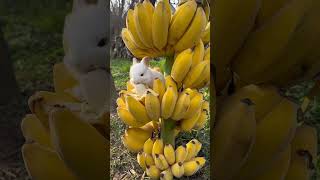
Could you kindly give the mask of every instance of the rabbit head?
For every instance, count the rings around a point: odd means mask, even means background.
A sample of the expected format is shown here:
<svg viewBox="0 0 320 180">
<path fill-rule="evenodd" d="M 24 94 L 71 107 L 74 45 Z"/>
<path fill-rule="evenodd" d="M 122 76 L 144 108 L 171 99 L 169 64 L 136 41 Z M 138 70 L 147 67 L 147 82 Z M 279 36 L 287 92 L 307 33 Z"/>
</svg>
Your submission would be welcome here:
<svg viewBox="0 0 320 180">
<path fill-rule="evenodd" d="M 72 68 L 72 70 L 78 73 L 85 73 L 94 69 L 99 68 L 105 68 L 107 60 L 107 50 L 106 46 L 108 42 L 107 35 L 108 31 L 107 12 L 106 10 L 107 4 L 106 0 L 97 0 L 96 4 L 89 3 L 85 0 L 74 0 L 73 9 L 71 13 L 66 17 L 65 22 L 63 37 L 63 39 L 66 56 L 64 61 L 67 66 Z"/>
<path fill-rule="evenodd" d="M 153 75 L 149 67 L 149 64 L 150 58 L 146 57 L 139 62 L 138 61 L 136 58 L 133 58 L 133 64 L 130 69 L 130 79 L 131 83 L 136 84 L 142 84 L 149 85 L 151 81 L 152 83 L 153 81 Z"/>
</svg>

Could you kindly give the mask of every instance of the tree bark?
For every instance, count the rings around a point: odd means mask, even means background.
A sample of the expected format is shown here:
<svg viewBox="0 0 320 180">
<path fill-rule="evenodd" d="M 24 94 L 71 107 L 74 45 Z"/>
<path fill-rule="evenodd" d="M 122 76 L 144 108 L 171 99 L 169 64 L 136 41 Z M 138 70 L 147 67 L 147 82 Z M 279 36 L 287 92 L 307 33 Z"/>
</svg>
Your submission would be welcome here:
<svg viewBox="0 0 320 180">
<path fill-rule="evenodd" d="M 4 35 L 2 31 L 2 26 L 0 22 L 0 81 L 2 85 L 1 84 L 0 91 L 0 105 L 6 104 L 11 100 L 17 97 L 19 94 L 18 86 L 16 81 L 13 67 L 12 62 L 9 55 L 9 51 L 7 43 L 4 38 Z"/>
</svg>

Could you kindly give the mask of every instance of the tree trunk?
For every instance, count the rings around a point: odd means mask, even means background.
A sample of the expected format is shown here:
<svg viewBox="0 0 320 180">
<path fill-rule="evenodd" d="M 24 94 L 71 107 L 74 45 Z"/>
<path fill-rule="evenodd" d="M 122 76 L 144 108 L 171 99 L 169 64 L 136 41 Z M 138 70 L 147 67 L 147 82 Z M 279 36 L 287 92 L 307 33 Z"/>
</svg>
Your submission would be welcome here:
<svg viewBox="0 0 320 180">
<path fill-rule="evenodd" d="M 12 61 L 10 60 L 9 51 L 7 43 L 4 38 L 4 35 L 1 28 L 2 28 L 1 23 L 0 24 L 0 81 L 2 85 L 1 84 L 0 91 L 0 105 L 7 104 L 11 99 L 16 98 L 19 94 L 18 86 L 15 78 L 14 71 L 12 64 Z"/>
</svg>

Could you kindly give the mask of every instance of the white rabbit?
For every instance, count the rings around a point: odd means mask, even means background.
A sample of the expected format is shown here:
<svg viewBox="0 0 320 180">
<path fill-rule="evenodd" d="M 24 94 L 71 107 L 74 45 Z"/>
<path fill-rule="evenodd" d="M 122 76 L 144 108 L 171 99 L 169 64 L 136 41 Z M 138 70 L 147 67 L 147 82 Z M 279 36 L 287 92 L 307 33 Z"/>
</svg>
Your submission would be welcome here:
<svg viewBox="0 0 320 180">
<path fill-rule="evenodd" d="M 100 68 L 106 68 L 107 64 L 107 51 L 108 51 L 106 46 L 107 42 L 108 25 L 106 8 L 107 6 L 107 0 L 98 0 L 96 4 L 90 4 L 85 1 L 87 0 L 74 0 L 72 12 L 66 17 L 63 35 L 63 42 L 66 55 L 65 54 L 64 61 L 65 65 L 71 70 L 78 80 L 80 74 L 84 74 L 92 70 Z"/>
<path fill-rule="evenodd" d="M 152 69 L 149 66 L 149 61 L 152 60 L 148 57 L 144 57 L 140 62 L 135 58 L 133 58 L 133 64 L 130 69 L 130 82 L 134 85 L 143 84 L 150 88 L 154 87 L 153 86 L 153 81 L 158 78 L 163 82 L 165 83 L 165 81 L 164 77 L 162 73 Z"/>
</svg>

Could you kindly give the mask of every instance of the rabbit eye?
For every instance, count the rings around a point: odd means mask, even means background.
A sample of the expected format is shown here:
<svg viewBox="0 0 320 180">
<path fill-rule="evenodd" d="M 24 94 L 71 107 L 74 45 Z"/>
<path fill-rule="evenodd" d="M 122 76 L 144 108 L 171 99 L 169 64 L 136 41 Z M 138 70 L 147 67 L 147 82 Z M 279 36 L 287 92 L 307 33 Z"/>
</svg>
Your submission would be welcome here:
<svg viewBox="0 0 320 180">
<path fill-rule="evenodd" d="M 98 45 L 97 43 L 98 47 L 102 47 L 106 45 L 106 41 L 107 39 L 106 38 L 102 38 L 98 43 Z"/>
<path fill-rule="evenodd" d="M 143 73 L 141 74 L 139 75 L 142 76 L 145 74 Z"/>
</svg>

